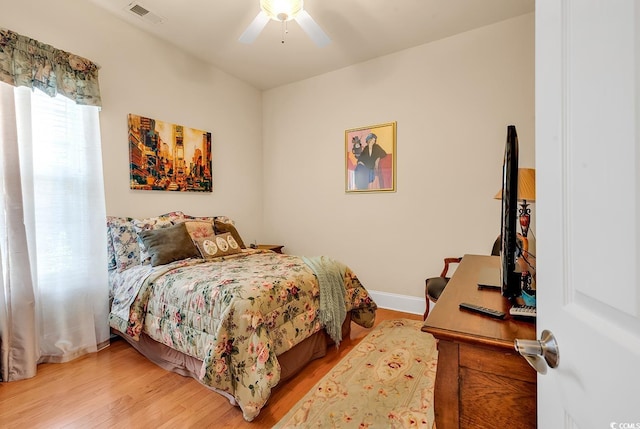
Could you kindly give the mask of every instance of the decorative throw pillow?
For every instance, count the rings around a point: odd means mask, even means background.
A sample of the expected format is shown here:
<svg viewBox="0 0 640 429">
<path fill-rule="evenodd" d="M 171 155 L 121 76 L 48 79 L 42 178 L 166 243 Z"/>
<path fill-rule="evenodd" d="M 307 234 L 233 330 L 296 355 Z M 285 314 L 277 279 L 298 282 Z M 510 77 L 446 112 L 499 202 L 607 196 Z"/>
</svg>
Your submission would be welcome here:
<svg viewBox="0 0 640 429">
<path fill-rule="evenodd" d="M 231 233 L 223 233 L 213 237 L 201 238 L 194 240 L 197 247 L 202 257 L 207 260 L 238 253 L 241 253 L 241 248 Z"/>
<path fill-rule="evenodd" d="M 184 219 L 184 214 L 181 212 L 171 212 L 159 216 L 143 219 L 134 219 L 133 223 L 135 231 L 138 235 L 143 231 L 170 227 L 179 220 Z M 141 239 L 139 239 L 138 244 L 140 248 L 140 257 L 141 263 L 146 263 L 149 261 L 150 255 L 146 247 Z"/>
<path fill-rule="evenodd" d="M 196 221 L 186 220 L 184 223 L 186 227 L 189 234 L 194 241 L 199 238 L 210 238 L 215 235 L 212 221 Z"/>
<path fill-rule="evenodd" d="M 242 249 L 246 248 L 244 243 L 237 230 L 233 224 L 221 221 L 219 216 L 214 221 L 214 229 L 216 234 L 230 233 L 233 237 L 237 243 Z"/>
<path fill-rule="evenodd" d="M 180 223 L 164 228 L 142 231 L 139 235 L 148 251 L 151 258 L 151 265 L 155 266 L 167 264 L 171 262 L 200 256 L 198 250 L 195 246 L 190 236 L 184 223 Z"/>
</svg>

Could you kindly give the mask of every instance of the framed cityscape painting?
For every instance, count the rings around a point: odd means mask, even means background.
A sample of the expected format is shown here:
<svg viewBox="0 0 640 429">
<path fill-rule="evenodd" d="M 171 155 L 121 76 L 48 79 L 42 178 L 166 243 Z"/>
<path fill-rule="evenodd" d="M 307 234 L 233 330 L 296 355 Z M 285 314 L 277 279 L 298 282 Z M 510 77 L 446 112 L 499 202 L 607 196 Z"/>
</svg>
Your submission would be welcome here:
<svg viewBox="0 0 640 429">
<path fill-rule="evenodd" d="M 133 114 L 128 114 L 128 132 L 130 163 L 130 188 L 137 190 L 181 191 L 194 192 L 213 192 L 213 185 L 211 139 L 211 133 L 204 131 Z"/>
<path fill-rule="evenodd" d="M 346 185 L 346 192 L 379 192 L 396 191 L 396 122 L 382 124 L 351 129 L 345 131 Z"/>
</svg>

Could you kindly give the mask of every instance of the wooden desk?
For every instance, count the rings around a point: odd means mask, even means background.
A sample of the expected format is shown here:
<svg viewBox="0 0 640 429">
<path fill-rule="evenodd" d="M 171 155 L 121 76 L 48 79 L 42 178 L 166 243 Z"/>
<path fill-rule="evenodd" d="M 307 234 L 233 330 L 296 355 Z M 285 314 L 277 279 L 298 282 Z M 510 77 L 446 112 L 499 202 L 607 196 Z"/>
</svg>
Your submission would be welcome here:
<svg viewBox="0 0 640 429">
<path fill-rule="evenodd" d="M 461 428 L 536 428 L 536 373 L 514 349 L 514 339 L 536 339 L 535 323 L 514 320 L 508 313 L 510 304 L 498 291 L 477 289 L 477 275 L 483 267 L 499 267 L 499 256 L 465 255 L 449 283 L 425 322 L 422 330 L 431 333 L 438 341 L 439 354 L 435 390 L 435 416 L 438 429 Z M 467 302 L 503 311 L 508 315 L 504 320 L 493 319 L 482 315 L 459 310 L 460 302 Z"/>
</svg>

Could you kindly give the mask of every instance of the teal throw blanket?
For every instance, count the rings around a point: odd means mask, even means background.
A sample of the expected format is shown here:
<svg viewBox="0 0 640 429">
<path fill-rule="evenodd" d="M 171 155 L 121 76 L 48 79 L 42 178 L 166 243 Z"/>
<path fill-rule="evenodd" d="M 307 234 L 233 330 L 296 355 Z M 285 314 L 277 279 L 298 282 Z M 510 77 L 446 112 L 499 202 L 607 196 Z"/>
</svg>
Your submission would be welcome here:
<svg viewBox="0 0 640 429">
<path fill-rule="evenodd" d="M 320 320 L 329 335 L 336 344 L 336 348 L 342 339 L 342 325 L 346 317 L 344 277 L 346 272 L 346 266 L 326 256 L 320 256 L 318 257 L 302 257 L 303 261 L 312 269 L 318 279 L 320 292 L 320 307 L 319 314 Z"/>
</svg>

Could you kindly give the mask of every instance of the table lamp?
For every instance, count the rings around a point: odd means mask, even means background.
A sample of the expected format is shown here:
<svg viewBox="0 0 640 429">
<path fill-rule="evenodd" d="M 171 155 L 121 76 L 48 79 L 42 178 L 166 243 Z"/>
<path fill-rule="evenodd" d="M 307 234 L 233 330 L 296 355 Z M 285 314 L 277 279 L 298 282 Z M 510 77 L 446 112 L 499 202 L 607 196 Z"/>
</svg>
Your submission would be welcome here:
<svg viewBox="0 0 640 429">
<path fill-rule="evenodd" d="M 527 237 L 530 224 L 530 213 L 529 202 L 535 202 L 535 169 L 531 168 L 518 168 L 518 200 L 520 201 L 519 216 L 519 221 L 521 228 L 522 236 Z M 502 190 L 500 190 L 494 198 L 497 199 L 502 199 Z"/>
</svg>

